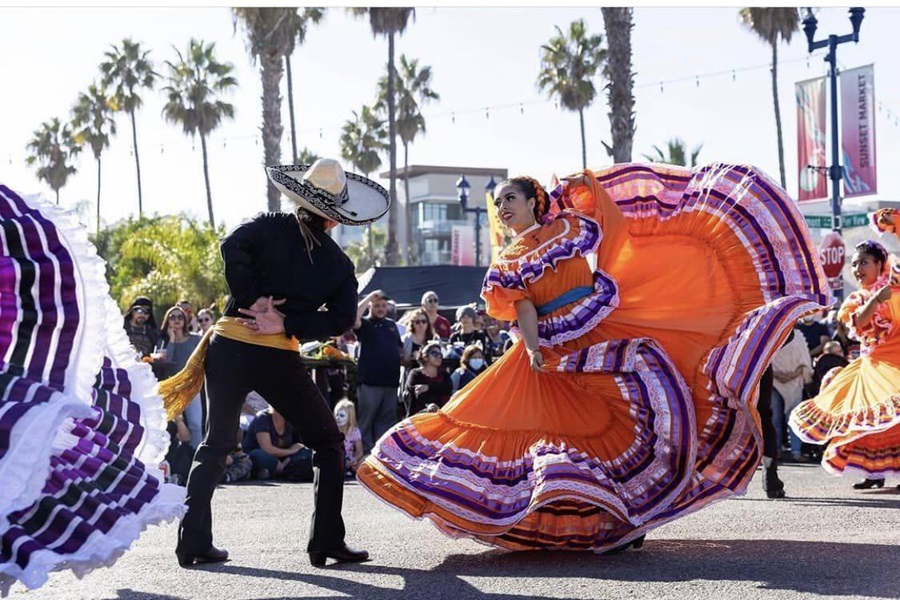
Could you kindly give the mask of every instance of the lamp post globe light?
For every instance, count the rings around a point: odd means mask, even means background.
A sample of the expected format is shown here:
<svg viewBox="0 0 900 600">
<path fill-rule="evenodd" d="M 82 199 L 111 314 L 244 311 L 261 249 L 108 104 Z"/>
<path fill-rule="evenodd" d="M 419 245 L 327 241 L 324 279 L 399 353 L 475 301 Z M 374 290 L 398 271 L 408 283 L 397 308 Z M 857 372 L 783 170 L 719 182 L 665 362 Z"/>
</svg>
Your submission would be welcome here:
<svg viewBox="0 0 900 600">
<path fill-rule="evenodd" d="M 842 177 L 842 168 L 840 164 L 840 146 L 838 125 L 837 62 L 836 57 L 837 45 L 851 41 L 858 44 L 860 27 L 864 17 L 865 9 L 860 7 L 854 7 L 849 10 L 852 29 L 852 33 L 840 36 L 833 34 L 824 39 L 816 41 L 817 19 L 808 8 L 808 15 L 803 20 L 803 29 L 808 42 L 808 49 L 810 53 L 817 49 L 828 48 L 828 53 L 824 59 L 829 65 L 830 95 L 831 147 L 832 163 L 829 169 L 829 177 L 831 181 L 831 206 L 833 231 L 840 237 L 842 228 L 841 212 L 840 184 Z M 839 277 L 839 285 L 834 291 L 837 302 L 843 301 L 843 280 Z"/>
<path fill-rule="evenodd" d="M 482 207 L 468 207 L 469 193 L 471 189 L 471 185 L 467 180 L 464 174 L 461 174 L 456 183 L 461 210 L 465 213 L 475 213 L 475 262 L 477 266 L 481 266 L 481 216 L 486 213 L 486 208 Z M 486 192 L 492 193 L 496 183 L 492 175 L 486 186 Z"/>
</svg>

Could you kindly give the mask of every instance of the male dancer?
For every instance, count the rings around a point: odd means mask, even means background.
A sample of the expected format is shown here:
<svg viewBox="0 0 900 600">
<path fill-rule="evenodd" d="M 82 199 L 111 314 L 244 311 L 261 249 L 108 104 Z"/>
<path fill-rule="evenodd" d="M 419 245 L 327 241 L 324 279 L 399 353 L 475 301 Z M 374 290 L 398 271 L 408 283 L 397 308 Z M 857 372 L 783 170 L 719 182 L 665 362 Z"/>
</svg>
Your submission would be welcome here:
<svg viewBox="0 0 900 600">
<path fill-rule="evenodd" d="M 180 525 L 176 555 L 181 566 L 228 560 L 226 551 L 212 546 L 211 496 L 224 471 L 226 454 L 233 448 L 242 405 L 248 392 L 256 391 L 294 426 L 305 444 L 315 450 L 315 505 L 307 550 L 313 566 L 324 566 L 328 557 L 344 563 L 367 560 L 368 552 L 347 547 L 344 541 L 345 532 L 341 512 L 343 485 L 343 439 L 328 405 L 300 359 L 298 342 L 340 335 L 353 326 L 357 307 L 357 284 L 352 263 L 326 232 L 334 224 L 361 225 L 380 218 L 390 206 L 385 189 L 364 177 L 344 173 L 337 161 L 323 158 L 310 166 L 288 165 L 268 168 L 270 180 L 298 206 L 294 213 L 265 213 L 233 230 L 220 244 L 230 296 L 223 318 L 209 331 L 183 371 L 159 386 L 170 414 L 177 411 L 206 375 L 208 402 L 208 433 L 196 453 L 187 484 L 187 512 Z"/>
</svg>

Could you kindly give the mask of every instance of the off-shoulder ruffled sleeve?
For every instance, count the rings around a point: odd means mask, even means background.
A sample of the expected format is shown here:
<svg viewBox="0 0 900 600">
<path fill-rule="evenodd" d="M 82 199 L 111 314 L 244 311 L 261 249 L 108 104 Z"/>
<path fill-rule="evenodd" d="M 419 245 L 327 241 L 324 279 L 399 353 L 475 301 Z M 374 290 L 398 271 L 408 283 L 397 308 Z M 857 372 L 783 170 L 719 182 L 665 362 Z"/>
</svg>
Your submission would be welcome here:
<svg viewBox="0 0 900 600">
<path fill-rule="evenodd" d="M 487 313 L 494 318 L 503 321 L 515 321 L 517 317 L 515 305 L 517 301 L 529 298 L 527 290 L 506 288 L 496 285 L 487 286 L 487 278 L 481 294 L 485 302 Z"/>
<path fill-rule="evenodd" d="M 850 336 L 860 341 L 864 347 L 870 350 L 883 341 L 892 328 L 889 306 L 885 304 L 880 304 L 868 324 L 861 328 L 858 324 L 858 315 L 864 305 L 873 292 L 860 290 L 850 294 L 840 307 L 837 318 L 848 326 Z"/>
</svg>

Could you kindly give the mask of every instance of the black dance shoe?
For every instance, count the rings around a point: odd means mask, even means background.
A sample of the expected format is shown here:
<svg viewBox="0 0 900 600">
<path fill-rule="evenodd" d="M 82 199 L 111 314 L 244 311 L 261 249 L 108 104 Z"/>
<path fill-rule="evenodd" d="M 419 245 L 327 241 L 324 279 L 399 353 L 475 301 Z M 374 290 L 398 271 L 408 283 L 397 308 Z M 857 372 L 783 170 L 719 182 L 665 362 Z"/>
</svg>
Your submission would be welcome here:
<svg viewBox="0 0 900 600">
<path fill-rule="evenodd" d="M 332 551 L 309 552 L 309 556 L 312 566 L 317 567 L 324 567 L 328 558 L 334 559 L 337 563 L 358 562 L 363 562 L 369 560 L 369 555 L 368 551 L 356 549 L 349 547 L 346 544 L 341 547 Z"/>
<path fill-rule="evenodd" d="M 622 544 L 611 549 L 603 553 L 603 555 L 612 555 L 621 553 L 631 548 L 636 550 L 642 548 L 643 544 L 645 540 L 645 535 L 641 535 L 640 537 L 634 539 L 629 542 Z"/>
<path fill-rule="evenodd" d="M 227 550 L 212 547 L 204 552 L 199 554 L 176 552 L 176 556 L 179 564 L 182 568 L 186 568 L 196 564 L 225 562 L 228 558 L 228 554 Z"/>
<path fill-rule="evenodd" d="M 883 488 L 885 483 L 885 479 L 883 478 L 871 479 L 867 478 L 862 482 L 857 483 L 853 485 L 853 489 L 869 489 L 874 487 L 879 488 Z"/>
<path fill-rule="evenodd" d="M 775 464 L 765 468 L 765 475 L 763 481 L 763 487 L 768 499 L 778 499 L 785 498 L 786 494 L 784 490 L 784 485 L 778 476 L 777 469 L 777 465 Z"/>
</svg>

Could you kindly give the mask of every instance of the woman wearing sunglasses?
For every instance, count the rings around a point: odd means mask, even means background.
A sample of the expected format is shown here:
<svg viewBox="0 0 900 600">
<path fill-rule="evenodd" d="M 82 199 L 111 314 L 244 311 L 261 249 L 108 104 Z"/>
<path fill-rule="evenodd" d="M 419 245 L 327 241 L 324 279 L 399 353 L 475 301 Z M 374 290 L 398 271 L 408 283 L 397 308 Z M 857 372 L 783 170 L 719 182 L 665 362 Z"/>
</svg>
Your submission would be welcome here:
<svg viewBox="0 0 900 600">
<path fill-rule="evenodd" d="M 452 383 L 449 375 L 443 365 L 443 355 L 439 341 L 432 341 L 425 344 L 419 354 L 418 359 L 419 367 L 411 370 L 406 378 L 402 396 L 403 403 L 407 406 L 407 416 L 412 415 L 427 409 L 434 410 L 445 405 L 449 399 L 452 392 Z"/>
<path fill-rule="evenodd" d="M 205 334 L 213 325 L 215 322 L 215 316 L 211 308 L 203 308 L 198 312 L 197 319 L 201 335 Z"/>
<path fill-rule="evenodd" d="M 163 380 L 173 376 L 183 369 L 192 353 L 201 340 L 201 336 L 188 331 L 188 318 L 183 309 L 178 306 L 173 306 L 166 311 L 161 329 L 161 342 L 159 350 L 154 356 L 159 365 Z M 203 438 L 203 430 L 204 416 L 203 405 L 198 394 L 187 406 L 183 414 L 184 420 L 190 433 L 190 444 L 193 449 L 197 449 Z M 176 417 L 176 421 L 181 417 Z"/>
</svg>

